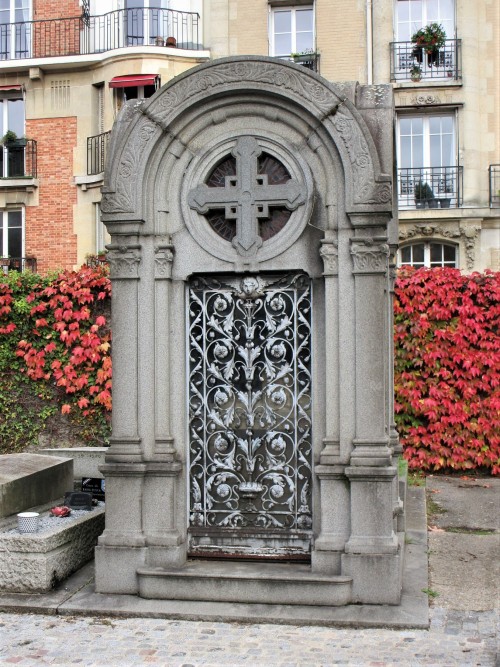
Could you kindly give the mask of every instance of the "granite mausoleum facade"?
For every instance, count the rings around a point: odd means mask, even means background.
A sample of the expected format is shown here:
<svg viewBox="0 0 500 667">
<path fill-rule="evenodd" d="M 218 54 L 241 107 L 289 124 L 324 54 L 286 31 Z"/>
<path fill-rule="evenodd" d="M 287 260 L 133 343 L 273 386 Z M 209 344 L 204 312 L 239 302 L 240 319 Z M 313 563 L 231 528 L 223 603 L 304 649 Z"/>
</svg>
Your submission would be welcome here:
<svg viewBox="0 0 500 667">
<path fill-rule="evenodd" d="M 113 295 L 113 436 L 103 469 L 106 479 L 106 527 L 96 550 L 96 591 L 165 599 L 334 606 L 354 603 L 399 604 L 404 538 L 404 508 L 398 492 L 396 456 L 400 450 L 392 416 L 392 284 L 398 225 L 393 202 L 393 97 L 390 85 L 333 84 L 300 66 L 266 57 L 250 56 L 215 60 L 180 75 L 147 100 L 128 102 L 113 129 L 102 203 L 103 219 L 112 238 L 109 250 Z"/>
</svg>

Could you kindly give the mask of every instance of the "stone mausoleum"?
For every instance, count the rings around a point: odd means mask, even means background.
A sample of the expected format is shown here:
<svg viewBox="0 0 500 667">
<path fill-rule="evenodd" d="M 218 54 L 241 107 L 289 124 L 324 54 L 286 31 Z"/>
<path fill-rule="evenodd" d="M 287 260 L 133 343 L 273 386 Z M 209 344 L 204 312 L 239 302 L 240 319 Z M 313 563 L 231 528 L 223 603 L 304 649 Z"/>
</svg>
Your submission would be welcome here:
<svg viewBox="0 0 500 667">
<path fill-rule="evenodd" d="M 397 471 L 398 440 L 393 421 L 392 336 L 392 297 L 397 221 L 393 203 L 393 99 L 390 85 L 331 84 L 302 66 L 269 58 L 249 56 L 215 60 L 177 77 L 149 99 L 127 103 L 113 129 L 101 210 L 112 240 L 109 249 L 113 296 L 113 436 L 103 469 L 106 479 L 106 527 L 96 550 L 96 591 L 172 600 L 334 606 L 356 603 L 397 605 L 400 601 L 404 540 L 404 507 L 399 497 Z"/>
</svg>

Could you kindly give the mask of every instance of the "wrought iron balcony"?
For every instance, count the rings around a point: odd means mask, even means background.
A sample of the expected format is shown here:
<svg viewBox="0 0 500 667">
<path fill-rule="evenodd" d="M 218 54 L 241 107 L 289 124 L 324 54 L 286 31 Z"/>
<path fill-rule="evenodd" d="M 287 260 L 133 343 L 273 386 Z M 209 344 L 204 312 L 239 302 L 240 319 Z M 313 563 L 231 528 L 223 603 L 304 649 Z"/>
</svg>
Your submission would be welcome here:
<svg viewBox="0 0 500 667">
<path fill-rule="evenodd" d="M 315 72 L 319 73 L 320 54 L 316 53 L 308 53 L 304 54 L 300 54 L 292 56 L 292 59 L 295 63 L 305 67 Z"/>
<path fill-rule="evenodd" d="M 166 46 L 192 50 L 199 50 L 204 48 L 200 41 L 200 17 L 198 13 L 156 8 L 136 8 L 130 9 L 116 10 L 103 15 L 93 16 L 84 15 L 76 17 L 0 24 L 0 60 L 5 60 L 95 54 L 130 46 Z"/>
<path fill-rule="evenodd" d="M 494 164 L 489 166 L 489 204 L 491 208 L 500 208 L 500 164 Z"/>
<path fill-rule="evenodd" d="M 461 40 L 457 39 L 446 40 L 444 45 L 435 52 L 427 53 L 423 47 L 417 46 L 412 42 L 391 42 L 391 81 L 417 81 L 421 79 L 458 80 L 462 79 L 461 50 Z"/>
<path fill-rule="evenodd" d="M 36 273 L 37 269 L 37 259 L 34 257 L 10 257 L 4 258 L 0 257 L 0 269 L 5 275 L 10 271 L 16 271 L 20 272 L 29 271 Z"/>
<path fill-rule="evenodd" d="M 109 131 L 93 136 L 87 138 L 87 175 L 95 175 L 103 172 L 104 168 L 107 149 L 111 132 Z"/>
<path fill-rule="evenodd" d="M 0 178 L 6 178 L 10 179 L 17 178 L 37 178 L 37 141 L 29 139 L 19 139 L 17 140 L 0 146 Z"/>
<path fill-rule="evenodd" d="M 463 166 L 442 166 L 444 167 L 421 168 L 398 168 L 398 205 L 400 209 L 447 208 L 456 208 L 462 206 L 463 178 Z"/>
<path fill-rule="evenodd" d="M 303 54 L 293 54 L 285 56 L 276 56 L 276 58 L 292 62 L 305 67 L 315 72 L 319 73 L 320 69 L 320 53 L 305 53 Z"/>
</svg>

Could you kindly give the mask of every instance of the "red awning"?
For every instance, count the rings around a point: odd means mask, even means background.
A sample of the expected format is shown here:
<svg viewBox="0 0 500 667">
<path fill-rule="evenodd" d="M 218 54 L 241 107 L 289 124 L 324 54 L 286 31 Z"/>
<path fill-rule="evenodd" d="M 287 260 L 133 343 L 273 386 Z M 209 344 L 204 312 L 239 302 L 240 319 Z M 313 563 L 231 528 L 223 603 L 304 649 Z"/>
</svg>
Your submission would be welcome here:
<svg viewBox="0 0 500 667">
<path fill-rule="evenodd" d="M 151 85 L 155 85 L 158 78 L 158 74 L 136 74 L 134 75 L 118 76 L 111 79 L 109 83 L 109 88 L 120 88 Z"/>
<path fill-rule="evenodd" d="M 10 84 L 6 85 L 1 85 L 0 88 L 1 91 L 19 91 L 23 90 L 23 88 L 22 84 Z"/>
</svg>

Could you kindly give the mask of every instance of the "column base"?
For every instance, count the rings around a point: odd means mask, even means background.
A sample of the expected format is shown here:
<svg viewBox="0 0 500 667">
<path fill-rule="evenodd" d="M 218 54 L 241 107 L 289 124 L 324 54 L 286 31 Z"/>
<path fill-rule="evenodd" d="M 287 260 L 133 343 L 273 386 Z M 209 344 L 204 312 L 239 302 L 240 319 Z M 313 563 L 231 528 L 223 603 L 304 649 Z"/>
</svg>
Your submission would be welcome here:
<svg viewBox="0 0 500 667">
<path fill-rule="evenodd" d="M 352 577 L 352 602 L 366 604 L 383 604 L 396 605 L 400 604 L 402 587 L 402 569 L 403 557 L 401 549 L 396 554 L 361 554 L 347 553 L 342 556 L 342 575 Z"/>
<path fill-rule="evenodd" d="M 139 582 L 137 574 L 138 568 L 144 567 L 146 560 L 146 548 L 135 547 L 137 548 L 100 545 L 95 548 L 95 589 L 97 593 L 120 594 L 137 594 L 139 590 Z"/>
</svg>

